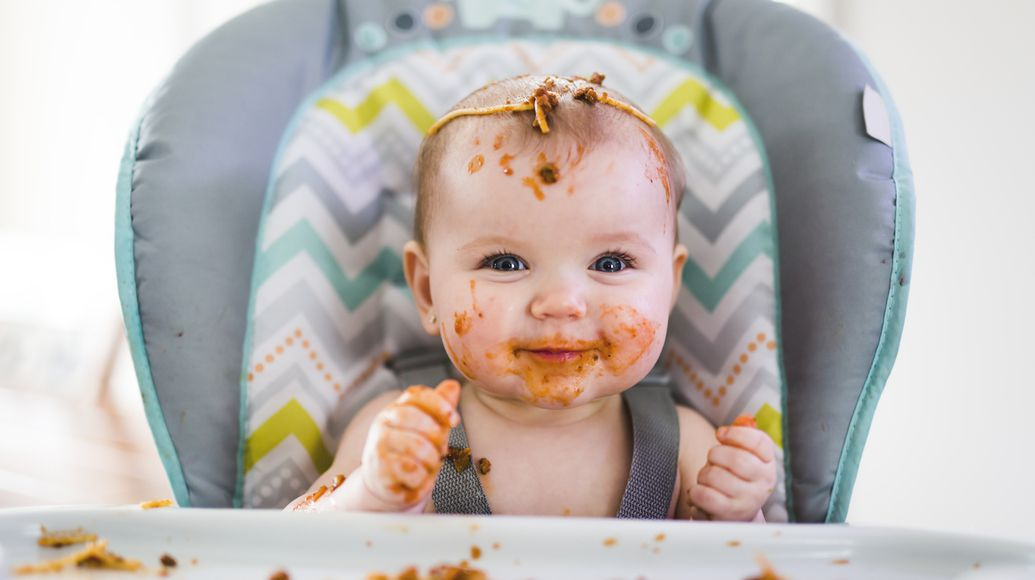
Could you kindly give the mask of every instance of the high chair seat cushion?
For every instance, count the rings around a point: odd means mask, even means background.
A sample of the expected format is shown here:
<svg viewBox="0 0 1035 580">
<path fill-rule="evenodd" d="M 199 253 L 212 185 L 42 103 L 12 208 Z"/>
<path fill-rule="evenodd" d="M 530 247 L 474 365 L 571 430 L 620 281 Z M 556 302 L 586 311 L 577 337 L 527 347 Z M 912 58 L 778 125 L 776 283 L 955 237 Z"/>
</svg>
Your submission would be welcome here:
<svg viewBox="0 0 1035 580">
<path fill-rule="evenodd" d="M 240 444 L 238 426 L 242 405 L 239 380 L 255 240 L 272 159 L 285 128 L 300 103 L 338 67 L 342 51 L 339 6 L 335 1 L 284 0 L 263 5 L 229 22 L 186 53 L 148 99 L 128 141 L 119 174 L 116 235 L 116 260 L 124 318 L 147 416 L 179 505 L 222 507 L 233 505 Z"/>
<path fill-rule="evenodd" d="M 767 164 L 751 122 L 729 93 L 689 62 L 637 47 L 598 42 L 487 39 L 452 43 L 417 44 L 377 56 L 375 64 L 346 67 L 308 100 L 286 133 L 274 169 L 259 237 L 243 385 L 248 407 L 244 453 L 244 505 L 278 508 L 300 494 L 328 465 L 345 423 L 362 402 L 398 383 L 381 363 L 400 354 L 422 349 L 444 352 L 439 339 L 424 334 L 401 273 L 401 249 L 411 237 L 414 196 L 412 170 L 420 142 L 428 127 L 457 100 L 493 79 L 527 73 L 607 73 L 605 84 L 626 94 L 656 120 L 677 147 L 687 168 L 688 185 L 679 218 L 680 239 L 691 251 L 661 364 L 668 369 L 677 399 L 698 409 L 715 425 L 728 424 L 739 414 L 751 414 L 780 446 L 782 395 L 776 336 L 773 210 Z M 769 520 L 786 521 L 782 478 L 766 510 Z M 496 167 L 506 148 L 496 151 L 486 142 L 486 168 Z"/>
</svg>

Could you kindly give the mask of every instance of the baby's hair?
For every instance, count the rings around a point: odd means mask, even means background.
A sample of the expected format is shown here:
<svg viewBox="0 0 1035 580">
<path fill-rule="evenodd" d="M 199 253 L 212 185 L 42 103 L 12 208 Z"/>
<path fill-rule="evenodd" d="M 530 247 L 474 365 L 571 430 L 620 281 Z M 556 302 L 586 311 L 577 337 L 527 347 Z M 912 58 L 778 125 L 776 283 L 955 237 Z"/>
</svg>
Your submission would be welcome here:
<svg viewBox="0 0 1035 580">
<path fill-rule="evenodd" d="M 680 157 L 672 144 L 652 120 L 620 93 L 603 87 L 604 76 L 595 72 L 590 78 L 524 75 L 493 82 L 467 95 L 429 129 L 418 151 L 415 171 L 417 194 L 414 228 L 414 237 L 423 247 L 434 204 L 434 184 L 439 173 L 446 149 L 473 131 L 484 130 L 500 131 L 508 136 L 508 152 L 520 151 L 531 144 L 540 144 L 549 139 L 571 140 L 576 143 L 617 139 L 629 140 L 631 136 L 647 135 L 654 143 L 648 143 L 651 150 L 663 158 L 668 182 L 665 187 L 675 198 L 675 209 L 680 205 L 685 184 L 685 175 Z"/>
</svg>

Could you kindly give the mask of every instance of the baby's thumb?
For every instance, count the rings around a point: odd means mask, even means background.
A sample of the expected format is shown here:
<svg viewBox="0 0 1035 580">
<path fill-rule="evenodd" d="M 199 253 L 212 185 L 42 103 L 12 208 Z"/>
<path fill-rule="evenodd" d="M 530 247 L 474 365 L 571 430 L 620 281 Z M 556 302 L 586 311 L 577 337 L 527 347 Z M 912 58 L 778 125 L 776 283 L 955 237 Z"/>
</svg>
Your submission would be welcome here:
<svg viewBox="0 0 1035 580">
<path fill-rule="evenodd" d="M 757 428 L 757 423 L 754 417 L 747 415 L 740 415 L 734 419 L 731 425 L 735 426 Z"/>
<path fill-rule="evenodd" d="M 443 398 L 455 409 L 458 404 L 461 388 L 459 382 L 453 379 L 447 379 L 439 383 L 434 390 L 437 394 Z"/>
</svg>

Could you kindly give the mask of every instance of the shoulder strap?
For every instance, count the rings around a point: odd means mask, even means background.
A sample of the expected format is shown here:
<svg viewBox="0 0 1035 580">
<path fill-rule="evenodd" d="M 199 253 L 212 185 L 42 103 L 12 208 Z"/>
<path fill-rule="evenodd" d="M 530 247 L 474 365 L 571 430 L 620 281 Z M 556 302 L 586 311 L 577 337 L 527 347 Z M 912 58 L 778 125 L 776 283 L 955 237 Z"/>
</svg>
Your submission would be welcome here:
<svg viewBox="0 0 1035 580">
<path fill-rule="evenodd" d="M 679 424 L 670 388 L 666 385 L 657 386 L 641 383 L 624 394 L 631 420 L 633 435 L 633 452 L 629 479 L 617 514 L 617 518 L 663 519 L 667 518 L 676 479 L 679 445 Z"/>
<path fill-rule="evenodd" d="M 492 515 L 489 506 L 472 461 L 468 461 L 461 471 L 452 460 L 447 460 L 442 463 L 432 494 L 436 512 L 441 513 L 479 515 Z M 456 448 L 469 448 L 462 420 L 459 424 L 449 432 L 449 446 Z"/>
</svg>

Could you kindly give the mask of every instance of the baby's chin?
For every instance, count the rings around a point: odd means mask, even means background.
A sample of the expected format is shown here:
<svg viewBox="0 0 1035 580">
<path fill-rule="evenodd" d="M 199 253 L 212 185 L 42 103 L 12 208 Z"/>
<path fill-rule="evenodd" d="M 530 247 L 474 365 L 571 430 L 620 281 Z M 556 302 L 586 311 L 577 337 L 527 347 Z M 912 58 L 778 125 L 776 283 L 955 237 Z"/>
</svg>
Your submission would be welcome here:
<svg viewBox="0 0 1035 580">
<path fill-rule="evenodd" d="M 473 380 L 471 385 L 494 397 L 523 403 L 533 407 L 549 410 L 560 410 L 576 408 L 602 398 L 623 392 L 636 383 L 623 386 L 612 381 L 594 381 L 590 378 L 549 377 L 549 380 L 534 384 L 525 383 L 520 381 L 511 382 L 487 381 Z"/>
</svg>

